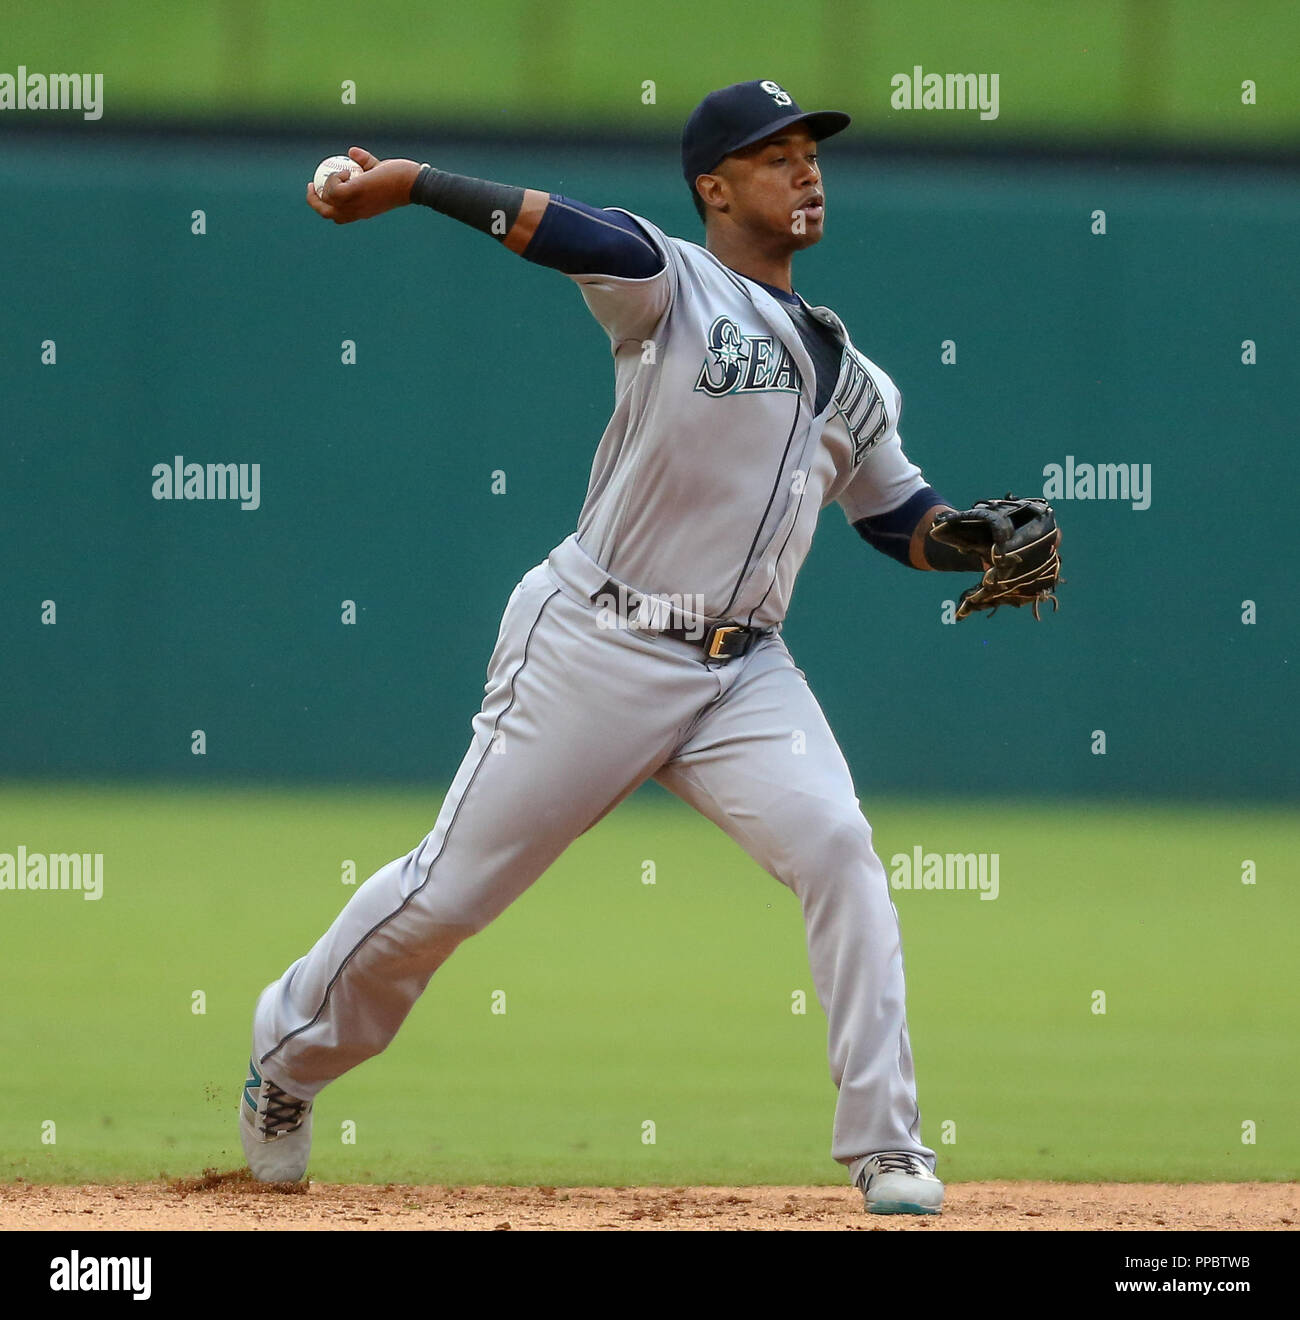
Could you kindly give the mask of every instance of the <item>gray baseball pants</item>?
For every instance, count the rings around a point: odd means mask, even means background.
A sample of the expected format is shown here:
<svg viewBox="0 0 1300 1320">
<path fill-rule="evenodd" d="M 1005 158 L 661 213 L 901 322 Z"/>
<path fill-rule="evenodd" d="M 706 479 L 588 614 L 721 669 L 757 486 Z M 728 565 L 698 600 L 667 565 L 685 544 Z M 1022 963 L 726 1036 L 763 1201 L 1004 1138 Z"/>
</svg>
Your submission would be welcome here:
<svg viewBox="0 0 1300 1320">
<path fill-rule="evenodd" d="M 651 776 L 711 820 L 797 896 L 804 918 L 812 978 L 828 1024 L 828 1065 L 838 1092 L 831 1153 L 855 1178 L 866 1156 L 883 1151 L 914 1151 L 933 1169 L 935 1153 L 922 1144 L 905 1010 L 904 973 L 897 913 L 843 756 L 816 700 L 778 633 L 762 638 L 748 654 L 724 664 L 705 664 L 699 645 L 609 624 L 593 600 L 608 576 L 570 537 L 521 579 L 505 609 L 471 743 L 430 833 L 413 851 L 376 871 L 357 891 L 316 945 L 261 994 L 254 1020 L 254 1052 L 269 1078 L 296 1098 L 314 1098 L 329 1082 L 386 1048 L 438 967 L 466 937 L 484 928 L 546 871 L 569 844 Z"/>
</svg>

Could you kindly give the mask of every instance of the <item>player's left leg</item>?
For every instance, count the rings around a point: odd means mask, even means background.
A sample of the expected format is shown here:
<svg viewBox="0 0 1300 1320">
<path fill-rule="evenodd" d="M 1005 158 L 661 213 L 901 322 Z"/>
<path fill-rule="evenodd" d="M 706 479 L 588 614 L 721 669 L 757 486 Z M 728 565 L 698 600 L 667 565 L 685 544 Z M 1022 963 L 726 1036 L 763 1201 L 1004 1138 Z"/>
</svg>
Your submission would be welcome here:
<svg viewBox="0 0 1300 1320">
<path fill-rule="evenodd" d="M 848 767 L 816 699 L 779 637 L 772 637 L 742 659 L 721 668 L 725 688 L 656 779 L 725 830 L 763 867 L 794 891 L 802 905 L 813 984 L 827 1017 L 830 1072 L 839 1090 L 831 1154 L 857 1179 L 870 1155 L 885 1152 L 909 1152 L 933 1172 L 936 1154 L 923 1144 L 905 1009 L 904 972 L 899 923 L 883 866 L 872 847 L 872 833 L 857 801 Z"/>
</svg>

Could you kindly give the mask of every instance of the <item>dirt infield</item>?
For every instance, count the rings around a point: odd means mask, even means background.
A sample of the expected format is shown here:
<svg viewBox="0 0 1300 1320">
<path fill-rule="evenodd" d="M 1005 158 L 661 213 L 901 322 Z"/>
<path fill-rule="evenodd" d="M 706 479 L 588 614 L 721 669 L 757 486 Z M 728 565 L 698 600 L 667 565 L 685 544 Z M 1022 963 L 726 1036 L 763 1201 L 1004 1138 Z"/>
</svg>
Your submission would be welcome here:
<svg viewBox="0 0 1300 1320">
<path fill-rule="evenodd" d="M 360 1186 L 312 1183 L 286 1186 L 257 1185 L 242 1171 L 142 1184 L 53 1186 L 16 1182 L 0 1186 L 0 1229 L 458 1229 L 481 1230 L 560 1229 L 788 1229 L 894 1231 L 1104 1229 L 1291 1229 L 1300 1223 L 1300 1183 L 1193 1184 L 1086 1184 L 1011 1182 L 951 1184 L 942 1216 L 870 1216 L 863 1212 L 860 1194 L 847 1187 L 660 1187 L 614 1188 Z"/>
</svg>

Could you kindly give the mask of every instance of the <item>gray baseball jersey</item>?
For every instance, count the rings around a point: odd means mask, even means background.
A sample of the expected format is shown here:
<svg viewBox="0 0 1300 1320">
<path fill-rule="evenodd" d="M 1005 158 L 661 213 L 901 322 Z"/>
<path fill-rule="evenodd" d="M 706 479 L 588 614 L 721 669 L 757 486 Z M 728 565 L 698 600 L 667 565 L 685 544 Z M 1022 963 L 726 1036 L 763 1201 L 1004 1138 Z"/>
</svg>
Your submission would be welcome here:
<svg viewBox="0 0 1300 1320">
<path fill-rule="evenodd" d="M 669 237 L 640 216 L 633 216 L 666 262 L 661 273 L 643 281 L 602 275 L 573 275 L 591 311 L 610 336 L 615 363 L 615 410 L 600 442 L 577 532 L 579 543 L 615 580 L 647 593 L 690 597 L 711 617 L 768 626 L 781 622 L 823 506 L 838 500 L 850 521 L 895 509 L 926 484 L 919 469 L 905 458 L 897 431 L 902 398 L 889 375 L 853 347 L 841 320 L 826 307 L 809 309 L 846 341 L 840 373 L 829 407 L 815 414 L 815 374 L 804 343 L 784 307 L 763 286 L 728 269 L 704 247 Z"/>
<path fill-rule="evenodd" d="M 617 404 L 599 447 L 577 531 L 522 577 L 506 606 L 468 748 L 430 834 L 366 881 L 311 950 L 262 993 L 254 1018 L 253 1053 L 264 1075 L 292 1096 L 311 1100 L 333 1079 L 386 1048 L 439 966 L 465 938 L 487 925 L 544 872 L 573 840 L 651 777 L 715 823 L 799 898 L 813 982 L 828 1022 L 827 1061 L 839 1092 L 830 1153 L 856 1177 L 871 1154 L 913 1152 L 933 1168 L 934 1152 L 921 1144 L 896 911 L 842 752 L 776 627 L 742 657 L 709 664 L 699 644 L 650 628 L 609 627 L 597 602 L 608 579 L 669 599 L 683 614 L 689 597 L 706 618 L 779 626 L 820 508 L 837 499 L 851 520 L 901 505 L 923 483 L 896 436 L 900 395 L 886 374 L 849 345 L 840 320 L 823 308 L 815 313 L 846 339 L 833 401 L 816 416 L 813 364 L 779 301 L 705 252 L 638 220 L 663 255 L 666 268 L 649 280 L 572 275 L 613 344 Z"/>
</svg>

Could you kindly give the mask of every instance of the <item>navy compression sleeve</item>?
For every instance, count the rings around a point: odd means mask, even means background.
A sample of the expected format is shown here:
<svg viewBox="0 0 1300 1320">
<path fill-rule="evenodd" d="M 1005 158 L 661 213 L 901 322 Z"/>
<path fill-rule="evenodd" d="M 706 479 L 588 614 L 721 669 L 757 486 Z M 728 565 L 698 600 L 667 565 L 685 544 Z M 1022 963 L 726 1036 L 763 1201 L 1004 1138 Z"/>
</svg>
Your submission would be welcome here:
<svg viewBox="0 0 1300 1320">
<path fill-rule="evenodd" d="M 640 227 L 624 213 L 604 210 L 552 193 L 522 254 L 527 260 L 571 274 L 605 274 L 630 278 L 648 278 L 663 269 L 663 261 Z M 525 189 L 440 171 L 426 165 L 421 170 L 410 193 L 411 202 L 426 206 L 503 240 L 517 220 L 525 200 Z"/>
<path fill-rule="evenodd" d="M 880 515 L 860 519 L 852 525 L 872 547 L 909 567 L 913 567 L 910 555 L 911 538 L 925 513 L 932 508 L 950 504 L 928 484 L 897 508 Z M 983 571 L 984 565 L 979 557 L 939 543 L 927 537 L 924 548 L 927 561 L 933 569 L 944 571 Z"/>
<path fill-rule="evenodd" d="M 549 203 L 528 246 L 521 254 L 528 260 L 571 274 L 603 274 L 627 278 L 648 278 L 660 272 L 664 265 L 656 250 L 636 222 L 622 212 L 602 210 L 557 194 L 551 194 Z"/>
</svg>

